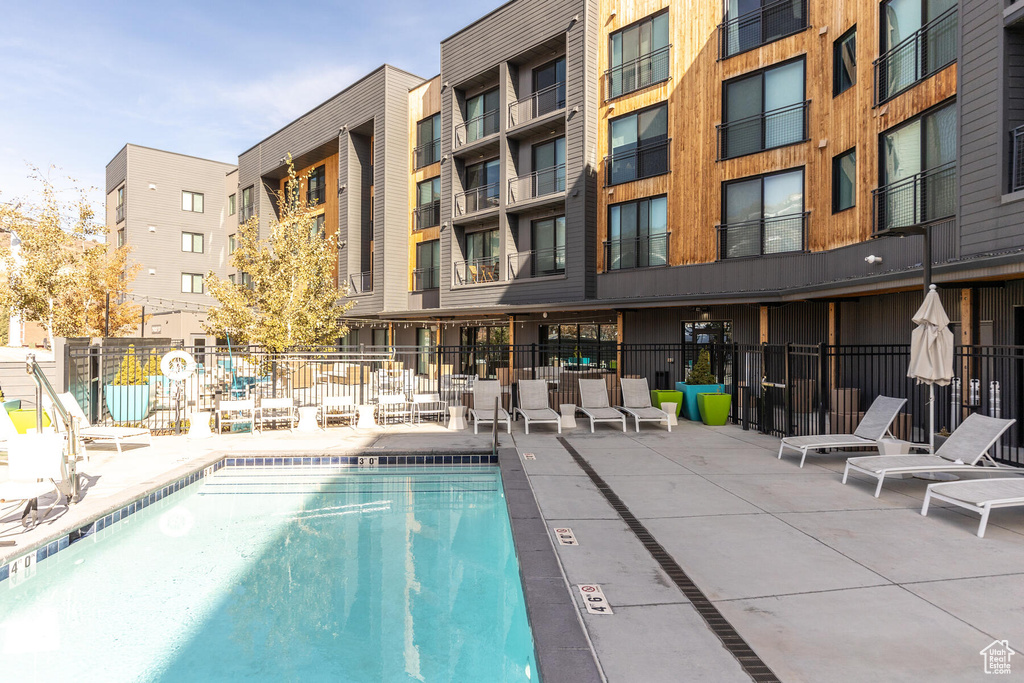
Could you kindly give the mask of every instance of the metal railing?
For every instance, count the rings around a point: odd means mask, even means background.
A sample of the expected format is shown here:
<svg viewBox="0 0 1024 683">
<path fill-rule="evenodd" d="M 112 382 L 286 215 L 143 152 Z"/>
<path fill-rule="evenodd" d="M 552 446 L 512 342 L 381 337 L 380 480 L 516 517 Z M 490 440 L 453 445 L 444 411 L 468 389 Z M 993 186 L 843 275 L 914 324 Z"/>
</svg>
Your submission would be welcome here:
<svg viewBox="0 0 1024 683">
<path fill-rule="evenodd" d="M 514 102 L 509 105 L 509 127 L 514 127 L 528 122 L 532 120 L 565 108 L 566 100 L 565 82 L 560 82 L 544 88 Z"/>
<path fill-rule="evenodd" d="M 565 246 L 551 248 L 514 253 L 509 255 L 509 280 L 532 278 L 565 274 Z"/>
<path fill-rule="evenodd" d="M 647 144 L 630 150 L 611 154 L 605 157 L 606 176 L 605 181 L 606 185 L 614 185 L 644 178 L 665 174 L 670 171 L 670 151 L 671 138 L 664 140 Z"/>
<path fill-rule="evenodd" d="M 245 222 L 252 218 L 254 214 L 254 204 L 244 204 L 239 207 L 238 215 L 239 215 L 239 223 Z"/>
<path fill-rule="evenodd" d="M 117 223 L 124 221 L 126 216 L 126 206 L 127 205 L 123 204 L 116 207 L 115 212 L 116 216 L 115 221 Z"/>
<path fill-rule="evenodd" d="M 718 225 L 719 260 L 800 251 L 805 250 L 809 212 L 784 215 L 734 223 Z"/>
<path fill-rule="evenodd" d="M 77 472 L 77 461 L 80 454 L 84 454 L 84 445 L 79 435 L 81 426 L 79 417 L 71 413 L 63 403 L 36 360 L 35 354 L 26 354 L 26 371 L 32 378 L 36 386 L 35 398 L 36 414 L 36 433 L 41 434 L 44 430 L 44 393 L 46 397 L 47 409 L 60 423 L 60 429 L 66 436 L 61 466 L 62 477 L 60 482 L 55 482 L 59 491 L 65 496 L 69 503 L 79 503 L 80 484 Z M 34 501 L 29 505 L 38 505 Z"/>
<path fill-rule="evenodd" d="M 498 132 L 499 128 L 499 121 L 498 110 L 493 110 L 455 126 L 455 148 L 461 147 Z"/>
<path fill-rule="evenodd" d="M 672 46 L 668 45 L 608 69 L 605 73 L 605 100 L 612 99 L 639 90 L 658 83 L 666 81 L 670 78 L 670 55 Z"/>
<path fill-rule="evenodd" d="M 718 160 L 728 159 L 801 142 L 808 140 L 808 111 L 810 100 L 721 124 L 716 127 L 718 132 Z"/>
<path fill-rule="evenodd" d="M 612 240 L 604 242 L 606 271 L 639 268 L 669 266 L 669 250 L 671 233 L 666 232 Z"/>
<path fill-rule="evenodd" d="M 456 285 L 477 284 L 498 281 L 500 277 L 499 268 L 499 257 L 495 256 L 477 259 L 455 262 L 453 266 L 455 281 Z"/>
<path fill-rule="evenodd" d="M 413 166 L 415 170 L 440 161 L 440 139 L 427 142 L 416 147 L 413 151 Z"/>
<path fill-rule="evenodd" d="M 349 295 L 353 295 L 371 292 L 373 291 L 373 271 L 366 271 L 368 272 L 350 274 L 349 279 Z"/>
<path fill-rule="evenodd" d="M 440 200 L 436 200 L 428 205 L 420 206 L 413 210 L 414 229 L 419 230 L 440 225 Z"/>
<path fill-rule="evenodd" d="M 1020 126 L 1011 132 L 1012 146 L 1011 187 L 1011 191 L 1018 191 L 1024 189 L 1024 126 Z"/>
<path fill-rule="evenodd" d="M 496 207 L 499 205 L 499 186 L 497 182 L 458 193 L 454 195 L 454 206 L 455 216 L 461 216 Z"/>
<path fill-rule="evenodd" d="M 307 189 L 307 203 L 314 206 L 322 204 L 326 202 L 326 187 L 322 187 Z"/>
<path fill-rule="evenodd" d="M 565 192 L 565 164 L 559 164 L 550 167 L 538 170 L 528 174 L 511 178 L 508 187 L 508 204 L 510 205 L 530 199 L 552 194 Z"/>
<path fill-rule="evenodd" d="M 875 78 L 875 105 L 883 103 L 956 61 L 957 55 L 958 13 L 955 5 L 879 57 L 873 63 Z"/>
<path fill-rule="evenodd" d="M 896 228 L 906 228 L 924 225 L 937 220 L 954 216 L 956 208 L 956 162 L 949 162 L 940 166 L 872 190 L 873 208 L 873 231 L 877 233 Z"/>
<path fill-rule="evenodd" d="M 809 26 L 808 19 L 807 0 L 776 0 L 754 10 L 727 20 L 719 25 L 719 59 L 723 60 L 804 30 Z"/>
<path fill-rule="evenodd" d="M 413 270 L 413 292 L 419 292 L 431 289 L 438 289 L 440 280 L 440 268 L 436 266 L 428 268 L 418 268 Z"/>
</svg>

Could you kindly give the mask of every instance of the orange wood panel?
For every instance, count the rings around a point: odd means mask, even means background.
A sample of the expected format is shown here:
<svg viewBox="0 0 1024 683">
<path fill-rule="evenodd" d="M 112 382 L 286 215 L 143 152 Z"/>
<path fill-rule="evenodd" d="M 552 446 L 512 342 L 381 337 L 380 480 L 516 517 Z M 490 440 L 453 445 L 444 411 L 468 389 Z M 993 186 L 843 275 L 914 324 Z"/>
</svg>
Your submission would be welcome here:
<svg viewBox="0 0 1024 683">
<path fill-rule="evenodd" d="M 416 249 L 418 244 L 424 241 L 439 239 L 440 227 L 434 227 L 416 231 L 413 212 L 417 205 L 417 183 L 441 175 L 441 166 L 439 162 L 417 169 L 413 169 L 412 151 L 417 147 L 417 125 L 419 121 L 441 111 L 440 76 L 436 76 L 409 91 L 409 143 L 410 155 L 408 161 L 410 171 L 409 208 L 408 214 L 409 224 L 408 289 L 413 291 L 413 271 L 416 267 Z"/>
</svg>

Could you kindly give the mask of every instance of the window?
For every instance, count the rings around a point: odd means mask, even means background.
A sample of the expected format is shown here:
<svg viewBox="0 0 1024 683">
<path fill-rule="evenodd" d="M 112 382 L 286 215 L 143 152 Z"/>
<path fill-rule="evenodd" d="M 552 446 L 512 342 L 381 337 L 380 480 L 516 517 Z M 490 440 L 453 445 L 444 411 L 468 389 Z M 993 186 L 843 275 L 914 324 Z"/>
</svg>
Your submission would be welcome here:
<svg viewBox="0 0 1024 683">
<path fill-rule="evenodd" d="M 117 231 L 117 247 L 125 246 L 126 242 L 126 230 L 123 228 Z"/>
<path fill-rule="evenodd" d="M 237 249 L 237 238 L 236 234 L 230 234 L 229 237 L 229 254 L 233 254 Z"/>
<path fill-rule="evenodd" d="M 711 357 L 711 369 L 713 373 L 729 373 L 731 364 L 724 363 L 724 367 L 715 367 L 725 360 L 720 354 L 716 354 L 714 345 L 727 344 L 732 343 L 732 321 L 705 321 L 683 322 L 683 366 L 686 371 L 692 368 L 699 356 L 700 351 L 708 350 Z M 728 384 L 727 376 L 718 375 Z"/>
<path fill-rule="evenodd" d="M 881 38 L 881 53 L 876 66 L 876 89 L 879 103 L 888 100 L 955 61 L 957 56 L 957 0 L 886 0 L 880 8 Z"/>
<path fill-rule="evenodd" d="M 420 291 L 438 288 L 440 279 L 440 240 L 431 240 L 418 243 L 416 247 L 416 267 L 413 274 L 413 283 L 414 291 Z"/>
<path fill-rule="evenodd" d="M 240 272 L 240 282 L 242 286 L 252 290 L 253 283 L 251 274 L 244 272 Z"/>
<path fill-rule="evenodd" d="M 254 214 L 254 186 L 250 186 L 242 190 L 242 203 L 239 215 L 240 221 L 248 221 Z"/>
<path fill-rule="evenodd" d="M 645 19 L 610 35 L 610 67 L 606 75 L 607 100 L 667 80 L 669 76 L 669 16 L 667 10 Z"/>
<path fill-rule="evenodd" d="M 231 284 L 235 284 L 236 282 L 236 275 L 234 274 L 230 274 L 229 273 L 228 278 Z"/>
<path fill-rule="evenodd" d="M 852 149 L 833 158 L 832 183 L 833 214 L 854 207 L 856 203 L 856 150 Z"/>
<path fill-rule="evenodd" d="M 534 107 L 533 116 L 538 117 L 556 111 L 565 107 L 565 57 L 560 57 L 550 62 L 534 69 L 532 75 Z"/>
<path fill-rule="evenodd" d="M 326 234 L 325 221 L 326 215 L 322 213 L 315 216 L 311 225 L 310 234 L 311 238 L 326 239 Z"/>
<path fill-rule="evenodd" d="M 440 112 L 417 122 L 417 146 L 414 152 L 414 168 L 417 169 L 438 162 L 440 158 L 440 137 L 441 131 Z"/>
<path fill-rule="evenodd" d="M 565 140 L 563 136 L 555 139 L 534 145 L 532 149 L 532 167 L 534 171 L 533 180 L 532 195 L 537 197 L 549 194 L 565 191 Z"/>
<path fill-rule="evenodd" d="M 181 291 L 184 293 L 189 293 L 202 294 L 204 291 L 203 275 L 199 274 L 183 273 L 181 275 Z"/>
<path fill-rule="evenodd" d="M 509 352 L 508 348 L 509 338 L 509 332 L 507 326 L 499 327 L 464 327 L 460 329 L 460 346 L 465 347 L 477 347 L 460 353 L 460 373 L 473 375 L 482 378 L 495 378 L 499 367 L 508 367 Z"/>
<path fill-rule="evenodd" d="M 183 232 L 181 239 L 181 250 L 184 252 L 203 253 L 204 249 L 204 236 L 200 233 Z"/>
<path fill-rule="evenodd" d="M 417 184 L 417 207 L 415 213 L 415 229 L 419 230 L 439 225 L 440 221 L 440 176 L 421 182 Z"/>
<path fill-rule="evenodd" d="M 607 159 L 606 184 L 613 185 L 639 179 L 668 173 L 669 169 L 668 139 L 667 134 L 668 113 L 667 105 L 663 104 L 642 111 L 617 118 L 610 122 L 611 155 Z"/>
<path fill-rule="evenodd" d="M 204 195 L 201 193 L 186 191 L 182 191 L 182 210 L 185 211 L 203 213 L 203 207 Z"/>
<path fill-rule="evenodd" d="M 800 142 L 807 138 L 805 112 L 805 62 L 802 58 L 726 82 L 724 86 L 723 109 L 723 123 L 719 128 L 720 158 L 727 159 Z"/>
<path fill-rule="evenodd" d="M 467 234 L 465 238 L 466 250 L 466 260 L 464 264 L 465 271 L 460 267 L 457 276 L 461 278 L 462 283 L 473 283 L 492 282 L 498 280 L 499 266 L 500 244 L 499 231 L 495 228 Z"/>
<path fill-rule="evenodd" d="M 541 362 L 545 365 L 557 364 L 564 367 L 583 369 L 614 368 L 616 361 L 617 327 L 614 323 L 562 324 L 542 325 L 538 328 L 541 351 Z"/>
<path fill-rule="evenodd" d="M 833 91 L 835 97 L 855 85 L 857 81 L 856 64 L 856 27 L 853 27 L 842 36 L 834 42 L 833 69 Z"/>
<path fill-rule="evenodd" d="M 236 194 L 232 193 L 228 198 L 228 215 L 235 215 L 236 211 Z"/>
<path fill-rule="evenodd" d="M 668 259 L 667 197 L 662 196 L 653 198 L 623 203 L 609 207 L 609 237 L 606 243 L 606 270 L 613 270 L 667 265 Z"/>
<path fill-rule="evenodd" d="M 375 328 L 371 330 L 371 345 L 377 347 L 384 347 L 388 346 L 388 328 Z"/>
<path fill-rule="evenodd" d="M 807 13 L 807 0 L 726 0 L 726 20 L 719 28 L 720 60 L 745 52 L 803 30 L 808 26 Z"/>
<path fill-rule="evenodd" d="M 465 192 L 455 196 L 456 214 L 461 215 L 496 207 L 499 201 L 499 178 L 500 166 L 498 158 L 488 161 L 466 166 L 465 173 Z"/>
<path fill-rule="evenodd" d="M 499 90 L 495 89 L 486 93 L 468 98 L 466 102 L 466 119 L 464 137 L 462 141 L 457 140 L 457 144 L 466 144 L 485 137 L 497 132 L 499 127 L 498 110 Z"/>
<path fill-rule="evenodd" d="M 730 182 L 723 184 L 723 212 L 725 219 L 720 228 L 720 258 L 731 258 L 797 251 L 804 249 L 804 170 L 800 169 Z"/>
<path fill-rule="evenodd" d="M 565 216 L 556 217 L 533 221 L 531 225 L 531 244 L 533 251 L 530 276 L 535 277 L 565 273 Z M 520 261 L 519 265 L 521 272 L 524 264 Z"/>
<path fill-rule="evenodd" d="M 325 164 L 315 168 L 310 174 L 307 180 L 307 202 L 311 205 L 315 206 L 325 203 L 326 197 Z"/>
<path fill-rule="evenodd" d="M 126 190 L 125 186 L 122 186 L 116 190 L 116 214 L 115 219 L 117 223 L 122 222 L 125 218 L 125 194 Z"/>
<path fill-rule="evenodd" d="M 418 348 L 417 355 L 417 367 L 416 372 L 421 375 L 426 375 L 430 372 L 431 356 L 436 353 L 436 340 L 435 336 L 429 328 L 424 327 L 416 328 L 416 344 Z"/>
</svg>

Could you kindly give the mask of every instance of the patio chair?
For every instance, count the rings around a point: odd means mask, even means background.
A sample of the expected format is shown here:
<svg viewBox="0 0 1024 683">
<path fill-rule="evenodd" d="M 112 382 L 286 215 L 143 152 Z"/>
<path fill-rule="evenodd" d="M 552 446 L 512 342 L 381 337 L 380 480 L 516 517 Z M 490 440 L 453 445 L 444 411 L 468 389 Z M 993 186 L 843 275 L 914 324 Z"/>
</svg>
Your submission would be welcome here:
<svg viewBox="0 0 1024 683">
<path fill-rule="evenodd" d="M 448 413 L 448 403 L 442 399 L 439 393 L 417 393 L 413 395 L 412 408 L 415 422 L 421 422 L 424 415 L 433 416 L 437 419 L 442 420 Z"/>
<path fill-rule="evenodd" d="M 802 468 L 809 451 L 814 451 L 838 448 L 868 448 L 877 450 L 878 446 L 877 442 L 887 435 L 891 436 L 890 427 L 905 404 L 907 399 L 878 396 L 864 415 L 853 434 L 830 434 L 788 437 L 782 439 L 777 459 L 781 459 L 785 448 L 797 451 L 801 454 L 800 468 Z"/>
<path fill-rule="evenodd" d="M 616 408 L 624 412 L 635 420 L 636 431 L 639 432 L 641 422 L 664 422 L 671 433 L 671 425 L 668 413 L 652 406 L 650 395 L 649 386 L 646 378 L 622 378 L 621 383 L 623 406 L 616 406 Z"/>
<path fill-rule="evenodd" d="M 977 533 L 978 538 L 983 538 L 991 510 L 995 508 L 1014 507 L 1024 507 L 1024 475 L 1008 478 L 997 478 L 935 483 L 928 486 L 921 512 L 921 514 L 927 516 L 931 499 L 935 498 L 980 513 L 981 518 Z"/>
<path fill-rule="evenodd" d="M 386 425 L 390 419 L 395 420 L 402 418 L 401 422 L 408 422 L 412 420 L 413 414 L 413 410 L 412 405 L 404 394 L 382 394 L 378 396 L 377 410 L 381 425 Z"/>
<path fill-rule="evenodd" d="M 626 415 L 610 406 L 607 387 L 605 381 L 600 379 L 578 379 L 580 393 L 581 405 L 575 409 L 589 418 L 591 433 L 594 432 L 596 422 L 612 422 L 621 423 L 623 433 L 627 431 Z"/>
<path fill-rule="evenodd" d="M 0 520 L 11 510 L 24 504 L 20 521 L 25 529 L 35 525 L 40 521 L 38 503 L 39 498 L 53 491 L 55 500 L 42 512 L 42 519 L 46 518 L 63 497 L 57 485 L 64 477 L 63 462 L 65 438 L 61 433 L 14 435 L 7 441 L 8 459 L 8 480 L 0 483 L 0 506 L 15 504 L 0 514 Z M 31 525 L 25 522 L 30 519 Z"/>
<path fill-rule="evenodd" d="M 57 395 L 66 410 L 73 416 L 78 418 L 80 424 L 79 435 L 82 440 L 89 442 L 113 442 L 118 453 L 122 453 L 122 440 L 145 436 L 147 440 L 147 445 L 152 446 L 152 436 L 149 428 L 139 427 L 118 427 L 92 426 L 72 393 L 68 392 Z"/>
<path fill-rule="evenodd" d="M 547 381 L 543 379 L 535 380 L 529 380 L 519 379 L 518 383 L 519 393 L 519 405 L 514 411 L 523 416 L 525 423 L 525 430 L 528 435 L 531 423 L 548 423 L 557 424 L 558 434 L 562 432 L 561 418 L 559 414 L 549 407 Z"/>
<path fill-rule="evenodd" d="M 262 435 L 264 424 L 268 422 L 273 423 L 284 421 L 289 424 L 289 429 L 293 429 L 298 424 L 298 415 L 293 398 L 263 398 L 254 410 L 253 417 L 253 430 L 258 429 Z"/>
<path fill-rule="evenodd" d="M 251 434 L 254 430 L 254 423 L 255 403 L 255 399 L 246 399 L 244 400 L 221 400 L 215 412 L 218 417 L 218 426 L 238 424 L 249 424 L 249 430 Z"/>
<path fill-rule="evenodd" d="M 354 400 L 352 396 L 328 396 L 323 398 L 320 407 L 321 418 L 323 429 L 327 428 L 328 422 L 331 417 L 339 417 L 343 419 L 348 419 L 350 425 L 355 420 L 358 414 Z"/>
<path fill-rule="evenodd" d="M 914 474 L 918 473 L 971 471 L 980 469 L 977 463 L 982 462 L 999 469 L 1016 470 L 998 465 L 987 452 L 1016 420 L 993 418 L 974 413 L 968 416 L 947 439 L 934 455 L 902 455 L 858 457 L 847 460 L 842 482 L 846 483 L 851 470 L 876 478 L 878 482 L 874 496 L 879 497 L 885 476 L 892 474 Z"/>
<path fill-rule="evenodd" d="M 473 385 L 472 391 L 474 407 L 470 412 L 470 416 L 474 424 L 474 433 L 478 434 L 479 423 L 493 424 L 495 420 L 494 413 L 496 404 L 498 406 L 498 415 L 497 420 L 498 424 L 504 423 L 507 428 L 507 432 L 511 434 L 511 422 L 509 414 L 498 402 L 502 391 L 500 383 L 496 380 L 478 380 Z"/>
</svg>

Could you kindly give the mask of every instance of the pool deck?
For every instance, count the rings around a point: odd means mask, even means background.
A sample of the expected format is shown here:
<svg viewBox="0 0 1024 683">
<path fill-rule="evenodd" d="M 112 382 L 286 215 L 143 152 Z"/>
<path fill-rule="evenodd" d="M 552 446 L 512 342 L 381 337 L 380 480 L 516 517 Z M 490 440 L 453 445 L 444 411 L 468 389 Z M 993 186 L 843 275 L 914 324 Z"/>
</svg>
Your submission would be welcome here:
<svg viewBox="0 0 1024 683">
<path fill-rule="evenodd" d="M 865 478 L 841 485 L 842 456 L 810 457 L 802 470 L 794 456 L 776 459 L 779 440 L 732 426 L 713 428 L 684 422 L 670 432 L 650 424 L 626 435 L 602 424 L 593 436 L 587 428 L 565 429 L 564 438 L 605 482 L 781 681 L 984 681 L 982 648 L 1004 638 L 1018 653 L 1024 650 L 1024 515 L 1019 508 L 993 512 L 985 539 L 976 538 L 978 515 L 940 505 L 923 518 L 919 513 L 927 481 L 912 479 L 887 482 L 879 500 Z M 740 665 L 548 426 L 539 426 L 528 436 L 516 422 L 511 438 L 502 432 L 501 446 L 535 454 L 535 460 L 521 460 L 546 529 L 571 526 L 579 546 L 561 546 L 548 535 L 605 679 L 612 682 L 751 681 Z M 364 431 L 342 428 L 311 434 L 226 435 L 195 442 L 182 437 L 156 437 L 153 447 L 129 448 L 120 456 L 110 447 L 91 447 L 91 461 L 79 464 L 89 481 L 79 505 L 19 537 L 17 548 L 0 548 L 3 557 L 15 557 L 35 543 L 109 510 L 129 497 L 222 455 L 275 452 L 339 453 L 367 449 L 391 454 L 426 449 L 489 449 L 490 435 L 448 431 L 433 424 Z M 587 615 L 575 584 L 600 583 L 615 614 Z M 538 621 L 533 625 L 538 641 L 552 636 L 559 627 Z M 1011 680 L 1024 677 L 1024 653 L 1013 658 Z M 10 517 L 0 520 L 0 532 L 11 529 Z M 550 672 L 547 681 L 575 679 Z"/>
</svg>

